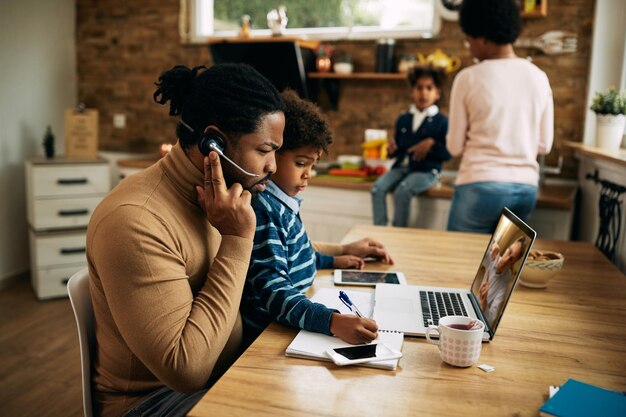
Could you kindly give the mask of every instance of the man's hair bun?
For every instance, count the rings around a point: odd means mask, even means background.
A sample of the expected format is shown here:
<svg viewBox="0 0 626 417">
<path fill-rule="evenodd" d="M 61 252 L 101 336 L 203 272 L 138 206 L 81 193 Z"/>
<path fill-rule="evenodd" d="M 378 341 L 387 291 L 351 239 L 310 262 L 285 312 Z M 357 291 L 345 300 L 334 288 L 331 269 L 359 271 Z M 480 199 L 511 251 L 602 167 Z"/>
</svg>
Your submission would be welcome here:
<svg viewBox="0 0 626 417">
<path fill-rule="evenodd" d="M 197 66 L 191 69 L 182 65 L 177 65 L 170 70 L 163 73 L 155 84 L 158 88 L 153 95 L 154 101 L 160 104 L 166 104 L 169 100 L 170 104 L 169 115 L 180 115 L 183 107 L 193 87 L 193 83 L 197 75 L 199 70 L 207 68 L 204 66 Z"/>
</svg>

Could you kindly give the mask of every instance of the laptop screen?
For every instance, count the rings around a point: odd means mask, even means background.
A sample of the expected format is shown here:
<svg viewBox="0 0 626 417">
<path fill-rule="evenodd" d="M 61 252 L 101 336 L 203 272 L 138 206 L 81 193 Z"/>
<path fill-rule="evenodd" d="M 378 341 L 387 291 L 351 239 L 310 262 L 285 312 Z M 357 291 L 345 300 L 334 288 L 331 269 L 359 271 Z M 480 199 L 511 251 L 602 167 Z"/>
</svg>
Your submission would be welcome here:
<svg viewBox="0 0 626 417">
<path fill-rule="evenodd" d="M 536 235 L 534 231 L 510 211 L 505 208 L 502 213 L 495 230 L 490 240 L 472 285 L 471 291 L 493 335 L 515 286 Z"/>
</svg>

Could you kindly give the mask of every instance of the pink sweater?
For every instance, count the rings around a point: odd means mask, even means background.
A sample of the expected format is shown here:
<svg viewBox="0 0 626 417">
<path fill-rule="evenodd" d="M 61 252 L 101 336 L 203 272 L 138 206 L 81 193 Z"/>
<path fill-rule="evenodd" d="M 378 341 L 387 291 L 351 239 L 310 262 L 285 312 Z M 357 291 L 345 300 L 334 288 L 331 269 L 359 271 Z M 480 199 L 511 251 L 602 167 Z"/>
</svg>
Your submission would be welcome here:
<svg viewBox="0 0 626 417">
<path fill-rule="evenodd" d="M 546 74 L 534 65 L 522 58 L 486 60 L 461 71 L 454 80 L 451 92 L 447 144 L 449 152 L 454 156 L 463 155 L 456 181 L 456 185 L 487 181 L 508 182 L 538 185 L 539 167 L 536 159 L 538 154 L 546 154 L 550 151 L 553 140 L 553 105 L 552 92 Z"/>
</svg>

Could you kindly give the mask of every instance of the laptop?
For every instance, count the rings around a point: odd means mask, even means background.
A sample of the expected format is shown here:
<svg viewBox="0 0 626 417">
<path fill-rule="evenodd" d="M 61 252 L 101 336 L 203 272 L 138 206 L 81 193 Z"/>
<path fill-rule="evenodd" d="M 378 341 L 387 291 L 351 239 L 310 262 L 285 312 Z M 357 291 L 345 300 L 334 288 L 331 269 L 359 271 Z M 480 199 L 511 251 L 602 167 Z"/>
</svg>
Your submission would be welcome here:
<svg viewBox="0 0 626 417">
<path fill-rule="evenodd" d="M 377 284 L 374 297 L 374 317 L 380 329 L 400 331 L 410 336 L 425 336 L 425 332 L 429 325 L 437 325 L 441 317 L 452 315 L 461 315 L 479 319 L 485 323 L 484 341 L 492 340 L 536 236 L 536 232 L 508 209 L 504 208 L 494 232 L 488 244 L 470 289 L 384 284 Z"/>
</svg>

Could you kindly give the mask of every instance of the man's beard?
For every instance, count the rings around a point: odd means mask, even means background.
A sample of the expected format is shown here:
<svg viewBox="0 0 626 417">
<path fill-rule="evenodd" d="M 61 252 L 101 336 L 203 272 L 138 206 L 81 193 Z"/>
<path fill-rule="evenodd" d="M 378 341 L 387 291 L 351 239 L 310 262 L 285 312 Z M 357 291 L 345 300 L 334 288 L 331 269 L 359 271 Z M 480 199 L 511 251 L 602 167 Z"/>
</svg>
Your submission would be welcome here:
<svg viewBox="0 0 626 417">
<path fill-rule="evenodd" d="M 271 172 L 261 178 L 254 178 L 246 175 L 226 161 L 222 160 L 222 170 L 227 188 L 230 188 L 233 184 L 237 183 L 241 184 L 243 188 L 251 193 L 254 199 L 259 192 L 252 188 L 256 185 L 268 181 L 271 176 Z"/>
</svg>

